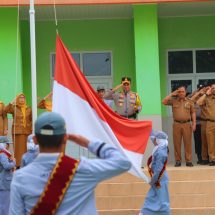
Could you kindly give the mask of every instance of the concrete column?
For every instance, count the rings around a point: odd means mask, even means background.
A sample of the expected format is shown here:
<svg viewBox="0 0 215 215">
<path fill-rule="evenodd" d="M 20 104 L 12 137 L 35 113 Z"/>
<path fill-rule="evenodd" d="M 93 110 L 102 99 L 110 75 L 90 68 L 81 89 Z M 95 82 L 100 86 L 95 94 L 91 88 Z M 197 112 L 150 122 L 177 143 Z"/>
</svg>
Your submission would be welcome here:
<svg viewBox="0 0 215 215">
<path fill-rule="evenodd" d="M 141 113 L 139 115 L 139 119 L 152 120 L 153 124 L 153 128 L 156 130 L 162 130 L 161 111 L 161 96 L 160 83 L 159 60 L 158 32 L 158 25 L 157 4 L 151 4 L 149 5 L 133 5 L 134 23 L 134 32 L 135 54 L 136 78 L 136 89 L 141 98 L 143 108 Z M 148 157 L 153 147 L 151 143 L 149 143 L 144 157 Z"/>
<path fill-rule="evenodd" d="M 0 24 L 1 28 L 0 33 L 1 48 L 0 49 L 0 72 L 1 76 L 0 81 L 0 99 L 6 104 L 13 100 L 18 93 L 22 92 L 23 88 L 22 73 L 21 50 L 20 45 L 20 41 L 19 28 L 17 37 L 17 8 L 13 7 L 14 8 L 0 8 Z"/>
</svg>

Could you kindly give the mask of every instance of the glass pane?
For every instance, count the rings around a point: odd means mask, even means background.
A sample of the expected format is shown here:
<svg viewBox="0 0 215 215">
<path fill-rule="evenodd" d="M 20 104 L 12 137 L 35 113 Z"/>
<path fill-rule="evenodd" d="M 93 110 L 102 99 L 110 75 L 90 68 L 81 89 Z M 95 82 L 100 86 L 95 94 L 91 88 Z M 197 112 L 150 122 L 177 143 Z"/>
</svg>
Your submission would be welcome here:
<svg viewBox="0 0 215 215">
<path fill-rule="evenodd" d="M 189 73 L 193 73 L 193 62 L 192 51 L 172 51 L 168 53 L 168 68 L 169 74 L 180 74 L 184 73 L 185 74 Z"/>
<path fill-rule="evenodd" d="M 79 67 L 80 69 L 80 54 L 78 53 L 71 53 L 72 56 L 74 60 L 75 60 Z"/>
<path fill-rule="evenodd" d="M 110 76 L 111 74 L 111 54 L 109 53 L 84 53 L 83 56 L 83 70 L 85 75 L 88 76 Z"/>
<path fill-rule="evenodd" d="M 198 80 L 199 85 L 207 86 L 211 85 L 215 83 L 215 79 L 199 79 L 199 82 Z"/>
<path fill-rule="evenodd" d="M 192 92 L 192 80 L 171 80 L 171 92 L 175 91 L 177 89 L 181 86 L 185 86 L 186 88 L 187 94 L 191 94 Z"/>
<path fill-rule="evenodd" d="M 215 73 L 215 50 L 198 50 L 200 51 L 196 51 L 196 72 L 199 73 Z"/>
<path fill-rule="evenodd" d="M 56 54 L 52 54 L 51 57 L 51 59 L 52 63 L 51 61 L 52 67 L 52 77 L 54 77 L 55 66 L 56 58 Z M 71 53 L 72 56 L 76 62 L 79 66 L 80 69 L 80 54 L 78 53 Z"/>
</svg>

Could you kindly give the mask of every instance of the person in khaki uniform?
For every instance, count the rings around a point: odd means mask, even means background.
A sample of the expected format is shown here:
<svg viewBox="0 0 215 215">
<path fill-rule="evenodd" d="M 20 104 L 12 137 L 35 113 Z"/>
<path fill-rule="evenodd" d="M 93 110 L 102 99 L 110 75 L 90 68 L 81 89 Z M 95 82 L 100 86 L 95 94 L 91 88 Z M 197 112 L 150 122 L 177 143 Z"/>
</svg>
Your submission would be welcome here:
<svg viewBox="0 0 215 215">
<path fill-rule="evenodd" d="M 196 115 L 193 101 L 187 98 L 186 97 L 186 91 L 185 87 L 180 87 L 175 91 L 173 92 L 169 95 L 164 98 L 162 102 L 165 106 L 166 105 L 172 106 L 173 117 L 174 121 L 173 126 L 173 136 L 174 146 L 175 162 L 176 160 L 175 166 L 177 167 L 181 166 L 181 143 L 183 137 L 184 146 L 185 150 L 185 156 L 186 166 L 192 167 L 193 166 L 192 161 L 192 132 L 195 131 L 196 127 Z"/>
<path fill-rule="evenodd" d="M 114 100 L 114 101 L 116 108 L 116 112 L 120 115 L 126 118 L 132 119 L 136 119 L 138 113 L 141 111 L 142 107 L 140 99 L 137 93 L 133 92 L 130 90 L 131 86 L 131 78 L 127 77 L 123 77 L 121 80 L 121 84 L 117 86 L 113 89 L 108 92 L 104 95 L 104 99 L 109 99 Z M 122 91 L 120 92 L 116 92 L 116 91 L 121 88 L 122 88 Z"/>
<path fill-rule="evenodd" d="M 32 112 L 31 108 L 26 105 L 26 100 L 25 95 L 22 93 L 20 93 L 13 102 L 8 104 L 5 108 L 5 112 L 13 115 L 12 134 L 13 141 L 14 147 L 14 156 L 16 160 L 16 164 L 17 168 L 19 168 L 21 164 L 22 155 L 27 151 L 27 139 L 28 135 L 32 133 Z"/>
<path fill-rule="evenodd" d="M 201 129 L 201 116 L 202 114 L 201 107 L 196 103 L 199 98 L 202 94 L 202 85 L 197 85 L 197 90 L 193 92 L 190 98 L 194 103 L 194 105 L 196 112 L 196 130 L 194 131 L 194 135 L 195 151 L 198 159 L 197 164 L 201 164 L 202 162 L 202 146 Z"/>
<path fill-rule="evenodd" d="M 52 92 L 51 92 L 43 98 L 38 104 L 37 107 L 40 109 L 46 109 L 46 111 L 51 112 L 52 110 Z"/>
<path fill-rule="evenodd" d="M 0 136 L 4 136 L 7 135 L 8 131 L 8 122 L 7 113 L 6 115 L 4 108 L 5 110 L 5 106 L 3 102 L 1 100 L 0 103 Z"/>
<path fill-rule="evenodd" d="M 199 105 L 199 100 L 204 93 L 206 93 L 207 89 L 208 88 L 204 87 L 196 93 L 193 98 L 190 99 L 195 100 L 196 104 L 200 109 L 200 118 L 201 138 L 201 155 L 202 161 L 199 163 L 202 165 L 207 165 L 209 163 L 208 156 L 208 146 L 206 136 L 206 125 L 207 119 L 206 114 L 207 116 L 207 110 L 205 105 Z"/>
<path fill-rule="evenodd" d="M 207 89 L 206 93 L 198 100 L 198 104 L 201 105 L 205 105 L 206 109 L 206 131 L 206 137 L 208 146 L 208 150 L 209 160 L 210 161 L 209 165 L 211 166 L 215 166 L 215 84 L 214 84 L 208 89 Z"/>
</svg>

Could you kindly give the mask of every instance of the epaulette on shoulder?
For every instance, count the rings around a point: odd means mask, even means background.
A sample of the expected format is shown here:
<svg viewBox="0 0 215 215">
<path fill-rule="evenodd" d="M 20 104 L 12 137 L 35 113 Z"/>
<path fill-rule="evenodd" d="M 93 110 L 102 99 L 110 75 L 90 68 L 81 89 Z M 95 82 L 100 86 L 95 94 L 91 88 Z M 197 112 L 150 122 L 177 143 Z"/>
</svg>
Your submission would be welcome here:
<svg viewBox="0 0 215 215">
<path fill-rule="evenodd" d="M 194 102 L 191 98 L 187 97 L 186 96 L 185 100 L 191 103 L 195 103 Z"/>
</svg>

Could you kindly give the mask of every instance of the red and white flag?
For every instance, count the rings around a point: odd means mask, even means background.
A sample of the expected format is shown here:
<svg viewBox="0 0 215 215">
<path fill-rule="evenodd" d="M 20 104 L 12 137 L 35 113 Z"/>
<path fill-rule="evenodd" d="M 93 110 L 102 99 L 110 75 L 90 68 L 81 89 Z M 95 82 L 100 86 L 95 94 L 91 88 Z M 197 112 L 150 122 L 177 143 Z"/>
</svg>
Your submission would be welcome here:
<svg viewBox="0 0 215 215">
<path fill-rule="evenodd" d="M 113 145 L 122 151 L 126 155 L 133 165 L 130 172 L 135 175 L 144 179 L 147 181 L 147 177 L 143 173 L 141 169 L 141 163 L 142 159 L 152 127 L 151 121 L 138 121 L 126 119 L 120 116 L 112 110 L 100 99 L 83 74 L 67 49 L 59 36 L 57 36 L 56 45 L 56 59 L 54 84 L 53 93 L 53 111 L 60 113 L 65 118 L 67 126 L 68 133 L 74 133 L 83 135 L 90 139 L 96 138 Z"/>
</svg>

